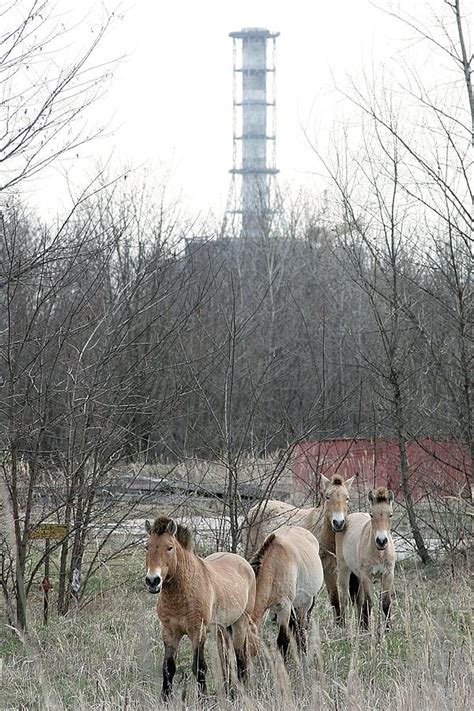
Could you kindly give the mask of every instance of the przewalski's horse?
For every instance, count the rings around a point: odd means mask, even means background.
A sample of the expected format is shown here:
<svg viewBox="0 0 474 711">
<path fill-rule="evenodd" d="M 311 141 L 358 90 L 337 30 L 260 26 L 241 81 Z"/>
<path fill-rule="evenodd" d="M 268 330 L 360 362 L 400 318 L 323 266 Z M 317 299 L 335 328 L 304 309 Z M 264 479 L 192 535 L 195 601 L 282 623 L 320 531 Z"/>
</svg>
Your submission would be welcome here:
<svg viewBox="0 0 474 711">
<path fill-rule="evenodd" d="M 368 621 L 373 602 L 373 577 L 381 577 L 382 587 L 382 606 L 388 626 L 390 620 L 391 608 L 391 596 L 393 584 L 396 555 L 390 528 L 394 496 L 393 492 L 384 487 L 379 487 L 373 492 L 369 491 L 370 513 L 354 513 L 349 515 L 345 531 L 336 535 L 338 570 L 338 584 L 341 606 L 343 615 L 347 605 L 349 591 L 352 598 L 356 597 L 361 623 L 364 628 L 368 628 Z M 357 579 L 355 589 L 352 584 L 351 572 Z"/>
<path fill-rule="evenodd" d="M 340 609 L 337 586 L 337 574 L 335 532 L 344 530 L 348 513 L 349 491 L 357 475 L 345 481 L 338 475 L 334 475 L 331 481 L 321 474 L 320 485 L 323 500 L 321 506 L 313 508 L 299 508 L 277 500 L 271 500 L 262 504 L 258 504 L 249 510 L 248 517 L 249 524 L 246 545 L 246 554 L 256 551 L 262 544 L 268 534 L 282 526 L 300 526 L 310 531 L 318 539 L 320 550 L 320 556 L 323 567 L 325 583 L 334 612 L 336 621 L 340 621 Z"/>
<path fill-rule="evenodd" d="M 299 653 L 305 652 L 309 616 L 313 607 L 315 598 L 323 583 L 323 571 L 319 553 L 319 543 L 313 534 L 306 529 L 296 526 L 294 527 L 282 527 L 269 535 L 251 561 L 256 577 L 256 598 L 252 618 L 256 626 L 260 623 L 265 612 L 269 609 L 275 613 L 279 627 L 277 644 L 286 662 L 287 658 L 291 631 L 294 636 Z"/>
<path fill-rule="evenodd" d="M 201 695 L 206 693 L 206 675 L 207 667 L 204 656 L 204 648 L 208 630 L 213 626 L 219 631 L 218 637 L 221 662 L 228 663 L 228 657 L 222 653 L 223 645 L 230 640 L 235 652 L 239 680 L 245 681 L 248 661 L 248 637 L 252 624 L 250 616 L 254 608 L 256 585 L 254 573 L 249 563 L 239 555 L 228 553 L 215 553 L 204 559 L 197 556 L 193 550 L 191 534 L 187 528 L 166 517 L 158 517 L 153 524 L 146 522 L 146 530 L 149 535 L 147 544 L 145 583 L 150 593 L 158 594 L 157 612 L 161 623 L 164 648 L 162 697 L 166 700 L 170 696 L 176 668 L 175 657 L 181 639 L 185 634 L 190 638 L 193 651 L 193 669 Z M 229 669 L 223 669 L 225 681 L 229 680 Z"/>
</svg>

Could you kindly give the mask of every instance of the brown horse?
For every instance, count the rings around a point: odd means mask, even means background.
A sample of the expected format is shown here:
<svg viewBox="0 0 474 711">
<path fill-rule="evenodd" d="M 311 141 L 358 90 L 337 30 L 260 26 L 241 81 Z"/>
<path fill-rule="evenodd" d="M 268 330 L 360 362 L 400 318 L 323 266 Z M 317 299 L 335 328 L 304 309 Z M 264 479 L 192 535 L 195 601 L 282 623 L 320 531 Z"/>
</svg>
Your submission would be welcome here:
<svg viewBox="0 0 474 711">
<path fill-rule="evenodd" d="M 147 544 L 145 583 L 150 593 L 159 594 L 157 612 L 161 623 L 164 649 L 162 698 L 167 701 L 171 693 L 173 678 L 176 670 L 175 657 L 181 638 L 186 634 L 191 641 L 193 652 L 193 669 L 201 695 L 206 693 L 206 663 L 204 657 L 204 648 L 208 630 L 212 627 L 218 631 L 219 650 L 222 662 L 228 664 L 228 657 L 223 652 L 226 643 L 231 642 L 235 653 L 239 681 L 245 681 L 247 675 L 248 639 L 252 623 L 250 616 L 254 608 L 256 586 L 254 573 L 249 563 L 241 556 L 230 553 L 215 553 L 202 560 L 193 551 L 191 535 L 187 528 L 166 517 L 158 517 L 153 524 L 146 522 L 146 530 L 149 535 Z M 224 680 L 229 680 L 230 668 L 224 668 Z"/>
<path fill-rule="evenodd" d="M 373 576 L 381 576 L 382 586 L 382 606 L 388 626 L 390 620 L 391 608 L 391 593 L 393 585 L 396 556 L 394 544 L 390 531 L 390 521 L 392 514 L 393 492 L 384 487 L 379 487 L 373 492 L 369 491 L 370 513 L 354 513 L 349 515 L 345 531 L 336 535 L 339 595 L 343 615 L 346 608 L 349 592 L 354 600 L 356 597 L 361 623 L 367 629 L 373 601 Z M 358 585 L 354 588 L 350 583 L 351 573 L 356 576 Z"/>
<path fill-rule="evenodd" d="M 290 638 L 290 629 L 293 633 L 299 653 L 306 651 L 306 639 L 310 613 L 314 605 L 315 598 L 323 583 L 323 571 L 319 553 L 319 543 L 313 534 L 306 529 L 297 526 L 293 527 L 282 527 L 267 537 L 262 546 L 251 561 L 256 577 L 256 596 L 252 619 L 258 626 L 266 610 L 275 612 L 279 628 L 277 644 L 286 662 Z"/>
<path fill-rule="evenodd" d="M 321 474 L 320 484 L 323 500 L 322 506 L 312 508 L 299 508 L 277 500 L 270 500 L 265 503 L 257 505 L 250 509 L 248 516 L 249 525 L 247 534 L 246 549 L 247 553 L 254 551 L 261 547 L 267 535 L 281 526 L 300 526 L 312 532 L 319 542 L 321 559 L 324 573 L 324 580 L 335 615 L 336 622 L 340 621 L 340 609 L 337 586 L 337 573 L 335 533 L 344 529 L 348 512 L 349 491 L 356 477 L 356 475 L 345 481 L 338 475 L 334 475 L 331 481 Z"/>
</svg>

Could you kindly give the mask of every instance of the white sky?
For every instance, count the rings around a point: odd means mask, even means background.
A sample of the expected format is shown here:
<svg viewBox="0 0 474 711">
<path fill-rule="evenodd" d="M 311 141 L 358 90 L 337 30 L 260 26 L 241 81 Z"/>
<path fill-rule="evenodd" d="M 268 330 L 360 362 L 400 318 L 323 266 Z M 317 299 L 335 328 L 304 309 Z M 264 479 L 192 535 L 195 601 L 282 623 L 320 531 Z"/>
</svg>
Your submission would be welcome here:
<svg viewBox="0 0 474 711">
<path fill-rule="evenodd" d="M 66 201 L 62 173 L 67 170 L 71 181 L 80 184 L 86 173 L 92 174 L 95 162 L 113 155 L 112 166 L 149 164 L 159 177 L 169 173 L 173 191 L 181 191 L 188 208 L 204 215 L 212 208 L 221 209 L 225 203 L 230 183 L 229 171 L 232 158 L 232 42 L 227 33 L 249 26 L 264 27 L 282 33 L 277 40 L 277 163 L 282 184 L 295 186 L 316 180 L 319 189 L 323 183 L 314 177 L 321 169 L 304 136 L 303 125 L 312 138 L 324 142 L 341 116 L 342 101 L 335 90 L 335 82 L 343 84 L 347 74 L 360 78 L 362 68 L 375 75 L 393 54 L 404 50 L 407 30 L 366 0 L 334 0 L 329 2 L 310 0 L 171 0 L 126 0 L 123 15 L 104 42 L 100 56 L 106 58 L 125 54 L 106 95 L 93 109 L 95 122 L 110 122 L 109 136 L 79 150 L 79 160 L 69 161 L 31 187 L 30 200 L 46 214 L 54 212 Z M 391 4 L 415 12 L 427 4 L 419 0 L 402 0 Z M 61 10 L 74 6 L 73 0 L 59 0 Z"/>
</svg>

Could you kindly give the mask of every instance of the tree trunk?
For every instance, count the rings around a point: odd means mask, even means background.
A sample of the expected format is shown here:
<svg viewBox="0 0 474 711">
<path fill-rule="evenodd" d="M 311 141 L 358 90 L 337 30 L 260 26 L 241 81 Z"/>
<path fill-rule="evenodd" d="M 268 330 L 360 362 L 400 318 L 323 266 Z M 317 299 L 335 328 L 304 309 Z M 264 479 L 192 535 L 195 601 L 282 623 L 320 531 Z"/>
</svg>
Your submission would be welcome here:
<svg viewBox="0 0 474 711">
<path fill-rule="evenodd" d="M 406 449 L 406 440 L 403 427 L 404 417 L 401 392 L 397 375 L 393 370 L 391 378 L 394 400 L 397 438 L 398 442 L 402 489 L 408 517 L 417 552 L 425 566 L 430 562 L 430 557 L 417 522 L 417 519 L 409 484 L 409 471 L 407 454 Z"/>
</svg>

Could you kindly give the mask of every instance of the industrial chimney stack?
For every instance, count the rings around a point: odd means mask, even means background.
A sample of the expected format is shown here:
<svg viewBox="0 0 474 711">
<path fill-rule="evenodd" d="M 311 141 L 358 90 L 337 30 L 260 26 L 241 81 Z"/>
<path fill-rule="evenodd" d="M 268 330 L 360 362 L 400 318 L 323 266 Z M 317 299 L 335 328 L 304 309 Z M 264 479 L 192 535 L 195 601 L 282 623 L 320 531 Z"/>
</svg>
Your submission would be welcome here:
<svg viewBox="0 0 474 711">
<path fill-rule="evenodd" d="M 233 39 L 233 77 L 234 81 L 233 104 L 233 159 L 231 192 L 235 197 L 231 202 L 229 213 L 241 215 L 241 236 L 254 237 L 267 233 L 271 224 L 274 209 L 273 197 L 276 193 L 273 183 L 278 172 L 276 166 L 275 105 L 275 41 L 279 34 L 260 28 L 247 28 L 229 34 Z"/>
</svg>

